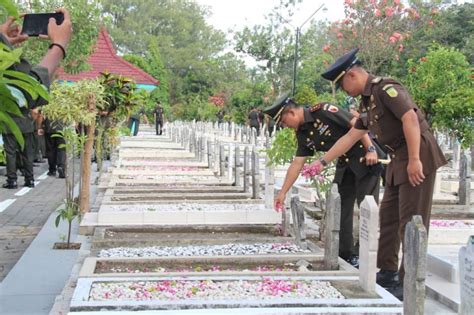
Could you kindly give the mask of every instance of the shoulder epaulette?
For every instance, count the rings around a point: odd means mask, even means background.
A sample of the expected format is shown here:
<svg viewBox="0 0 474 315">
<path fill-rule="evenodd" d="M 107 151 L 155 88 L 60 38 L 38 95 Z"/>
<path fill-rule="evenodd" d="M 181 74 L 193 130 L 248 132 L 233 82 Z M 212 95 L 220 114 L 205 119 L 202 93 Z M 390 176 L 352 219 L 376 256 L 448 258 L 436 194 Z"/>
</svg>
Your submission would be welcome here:
<svg viewBox="0 0 474 315">
<path fill-rule="evenodd" d="M 321 103 L 317 104 L 316 104 L 310 107 L 310 112 L 314 112 L 317 111 L 322 108 L 323 104 Z"/>
<path fill-rule="evenodd" d="M 376 78 L 372 79 L 371 83 L 376 84 L 380 83 L 381 82 L 383 78 L 381 77 L 374 77 Z"/>
</svg>

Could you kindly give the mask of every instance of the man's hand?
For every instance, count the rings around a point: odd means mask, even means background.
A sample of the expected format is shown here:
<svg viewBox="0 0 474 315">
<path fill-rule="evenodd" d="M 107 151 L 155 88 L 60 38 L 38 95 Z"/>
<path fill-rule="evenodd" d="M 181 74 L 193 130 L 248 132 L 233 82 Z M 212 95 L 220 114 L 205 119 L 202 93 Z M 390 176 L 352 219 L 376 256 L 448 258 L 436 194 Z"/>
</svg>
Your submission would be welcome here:
<svg viewBox="0 0 474 315">
<path fill-rule="evenodd" d="M 315 161 L 310 164 L 310 168 L 313 168 L 317 170 L 317 174 L 316 175 L 320 174 L 324 168 L 323 164 L 318 160 Z"/>
<path fill-rule="evenodd" d="M 421 162 L 419 159 L 413 160 L 410 159 L 408 163 L 407 170 L 409 181 L 413 187 L 420 185 L 423 181 L 425 177 L 423 173 L 423 167 Z"/>
<path fill-rule="evenodd" d="M 59 25 L 56 24 L 56 20 L 54 18 L 50 18 L 48 26 L 48 35 L 40 35 L 40 38 L 45 39 L 49 39 L 53 43 L 59 44 L 66 49 L 67 46 L 70 41 L 72 34 L 72 24 L 69 13 L 65 8 L 61 8 L 55 11 L 58 13 L 63 13 L 64 17 L 64 21 Z"/>
<path fill-rule="evenodd" d="M 369 165 L 374 165 L 378 163 L 378 156 L 376 152 L 367 152 L 365 156 L 366 165 L 371 166 Z"/>
<path fill-rule="evenodd" d="M 13 17 L 8 17 L 7 21 L 4 23 L 0 25 L 0 32 L 4 35 L 11 45 L 17 45 L 25 41 L 29 38 L 29 36 L 25 34 L 21 34 L 21 30 L 19 25 L 15 23 L 15 18 Z"/>
<path fill-rule="evenodd" d="M 287 195 L 280 192 L 277 196 L 274 201 L 274 207 L 275 211 L 280 212 L 282 212 L 284 209 L 284 204 L 286 196 Z"/>
</svg>

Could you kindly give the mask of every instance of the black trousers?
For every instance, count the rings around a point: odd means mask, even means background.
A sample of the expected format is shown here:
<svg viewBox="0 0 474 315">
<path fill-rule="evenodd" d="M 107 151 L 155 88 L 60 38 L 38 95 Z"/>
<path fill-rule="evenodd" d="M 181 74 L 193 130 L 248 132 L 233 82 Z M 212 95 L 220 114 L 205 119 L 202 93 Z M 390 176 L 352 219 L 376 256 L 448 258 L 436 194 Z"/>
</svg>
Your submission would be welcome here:
<svg viewBox="0 0 474 315">
<path fill-rule="evenodd" d="M 373 195 L 378 204 L 380 183 L 380 176 L 378 175 L 367 174 L 363 177 L 358 179 L 350 168 L 347 166 L 342 181 L 338 186 L 339 193 L 341 198 L 341 214 L 340 229 L 339 252 L 339 256 L 345 260 L 355 253 L 353 238 L 353 219 L 354 205 L 357 200 L 358 206 L 362 202 L 366 195 Z"/>
<path fill-rule="evenodd" d="M 35 139 L 33 132 L 30 133 L 23 133 L 24 141 L 24 146 L 23 151 L 21 148 L 15 137 L 11 134 L 3 134 L 4 149 L 6 157 L 7 181 L 11 182 L 17 180 L 17 156 L 19 159 L 19 164 L 23 166 L 25 181 L 34 181 L 33 171 L 33 167 Z"/>
<path fill-rule="evenodd" d="M 53 137 L 54 133 L 46 133 L 45 136 L 46 144 L 46 148 L 48 163 L 50 172 L 56 172 L 57 168 L 60 167 L 64 170 L 65 168 L 65 162 L 66 158 L 65 149 L 59 147 L 66 143 L 62 137 Z"/>
<path fill-rule="evenodd" d="M 159 120 L 155 120 L 156 135 L 162 135 L 163 121 Z"/>
</svg>

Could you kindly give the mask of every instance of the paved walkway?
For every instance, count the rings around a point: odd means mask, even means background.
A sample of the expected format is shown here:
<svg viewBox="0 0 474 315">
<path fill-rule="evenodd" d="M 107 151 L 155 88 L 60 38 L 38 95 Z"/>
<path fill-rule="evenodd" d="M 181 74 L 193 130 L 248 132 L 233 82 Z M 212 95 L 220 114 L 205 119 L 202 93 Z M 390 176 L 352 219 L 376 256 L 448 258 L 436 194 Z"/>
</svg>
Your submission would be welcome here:
<svg viewBox="0 0 474 315">
<path fill-rule="evenodd" d="M 34 169 L 36 188 L 23 188 L 23 177 L 19 176 L 18 183 L 19 188 L 13 190 L 0 188 L 0 281 L 2 281 L 20 258 L 41 229 L 50 215 L 62 202 L 65 196 L 65 180 L 47 176 L 48 165 L 47 162 L 38 164 Z M 5 175 L 0 177 L 0 185 L 3 185 L 6 179 Z"/>
</svg>

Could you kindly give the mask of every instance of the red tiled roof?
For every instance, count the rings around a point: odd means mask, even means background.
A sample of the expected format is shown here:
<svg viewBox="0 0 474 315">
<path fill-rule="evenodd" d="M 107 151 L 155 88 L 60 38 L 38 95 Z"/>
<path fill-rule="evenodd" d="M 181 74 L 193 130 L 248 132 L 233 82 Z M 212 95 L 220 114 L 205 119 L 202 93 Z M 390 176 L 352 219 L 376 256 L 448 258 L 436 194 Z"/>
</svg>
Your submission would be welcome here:
<svg viewBox="0 0 474 315">
<path fill-rule="evenodd" d="M 134 80 L 138 84 L 158 85 L 160 82 L 141 69 L 133 65 L 117 55 L 112 42 L 110 36 L 105 28 L 101 28 L 99 33 L 97 42 L 95 46 L 94 51 L 89 58 L 90 69 L 76 74 L 68 74 L 64 72 L 63 68 L 60 68 L 57 73 L 57 78 L 61 80 L 72 81 L 74 82 L 83 79 L 93 79 L 99 77 L 102 72 L 107 72 L 120 75 Z"/>
</svg>

